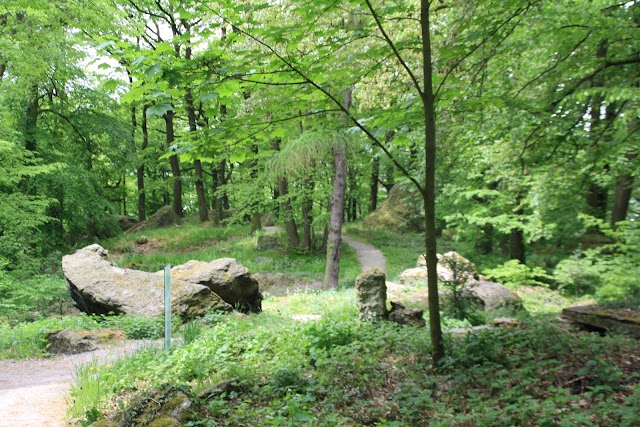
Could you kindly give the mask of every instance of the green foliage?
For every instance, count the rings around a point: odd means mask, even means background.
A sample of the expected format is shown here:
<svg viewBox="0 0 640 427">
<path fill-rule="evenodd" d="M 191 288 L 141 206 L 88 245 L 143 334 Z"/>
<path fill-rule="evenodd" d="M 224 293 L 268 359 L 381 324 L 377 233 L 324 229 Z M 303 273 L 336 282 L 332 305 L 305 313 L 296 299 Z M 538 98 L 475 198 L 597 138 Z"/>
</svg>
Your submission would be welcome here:
<svg viewBox="0 0 640 427">
<path fill-rule="evenodd" d="M 603 285 L 603 277 L 590 259 L 575 256 L 563 260 L 556 265 L 554 272 L 554 279 L 558 285 L 558 289 L 567 294 L 577 296 L 592 294 Z"/>
<path fill-rule="evenodd" d="M 25 275 L 11 274 L 0 270 L 0 319 L 4 318 L 15 322 L 21 320 L 32 320 L 51 313 L 61 314 L 69 305 L 69 296 L 64 281 L 61 277 L 52 275 L 40 275 L 25 277 Z"/>
<path fill-rule="evenodd" d="M 95 360 L 86 364 L 75 367 L 75 381 L 77 386 L 70 394 L 67 403 L 70 409 L 69 413 L 72 418 L 78 421 L 80 426 L 87 427 L 104 416 L 99 409 L 106 395 L 106 390 L 104 390 L 100 375 L 101 365 Z"/>
<path fill-rule="evenodd" d="M 531 268 L 517 260 L 510 260 L 499 266 L 492 269 L 486 269 L 483 273 L 491 279 L 510 287 L 516 287 L 524 285 L 529 286 L 541 286 L 546 287 L 552 278 L 545 270 L 540 267 L 535 267 Z"/>
<path fill-rule="evenodd" d="M 139 316 L 118 316 L 117 320 L 108 320 L 107 323 L 112 325 L 116 325 L 124 330 L 126 337 L 130 339 L 156 339 L 164 337 L 164 321 L 163 317 Z"/>
</svg>

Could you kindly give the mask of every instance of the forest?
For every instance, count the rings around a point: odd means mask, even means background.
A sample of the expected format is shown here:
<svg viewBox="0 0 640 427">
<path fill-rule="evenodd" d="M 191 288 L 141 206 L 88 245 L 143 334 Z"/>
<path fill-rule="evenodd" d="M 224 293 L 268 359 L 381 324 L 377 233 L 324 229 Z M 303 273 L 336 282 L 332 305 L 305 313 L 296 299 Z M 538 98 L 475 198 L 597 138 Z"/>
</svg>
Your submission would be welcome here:
<svg viewBox="0 0 640 427">
<path fill-rule="evenodd" d="M 65 328 L 79 322 L 91 330 L 104 323 L 144 330 L 157 327 L 157 320 L 76 320 L 61 270 L 61 257 L 96 242 L 108 248 L 123 267 L 152 271 L 193 259 L 235 257 L 253 272 L 279 273 L 318 284 L 312 293 L 291 293 L 285 302 L 266 292 L 263 320 L 206 316 L 199 324 L 177 323 L 185 345 L 173 355 L 152 351 L 104 373 L 105 386 L 90 403 L 80 403 L 80 385 L 69 413 L 76 426 L 96 424 L 148 386 L 168 395 L 189 385 L 198 391 L 230 377 L 240 384 L 226 395 L 210 398 L 185 425 L 391 425 L 634 425 L 640 405 L 637 340 L 548 329 L 561 309 L 575 303 L 596 303 L 605 308 L 640 311 L 640 94 L 640 2 L 607 0 L 243 0 L 1 0 L 0 5 L 0 327 L 0 359 L 45 355 L 41 342 L 20 355 L 10 348 L 20 334 L 39 342 L 45 329 Z M 428 272 L 437 271 L 439 253 L 455 250 L 476 264 L 480 273 L 520 294 L 528 311 L 525 332 L 453 340 L 445 331 L 490 322 L 486 314 L 442 309 L 442 288 L 435 273 L 425 278 L 425 331 L 355 324 L 353 288 L 358 269 L 357 253 L 343 242 L 346 234 L 379 247 L 388 260 L 387 279 L 393 281 L 422 254 Z M 135 243 L 141 232 L 122 232 L 168 206 L 178 225 L 159 231 L 145 231 L 157 253 L 139 252 Z M 312 310 L 329 310 L 324 321 L 310 326 L 276 322 L 273 311 Z M 275 224 L 280 245 L 266 252 L 271 262 L 260 262 L 254 244 Z M 405 199 L 412 214 L 392 224 L 379 213 L 399 202 L 394 193 Z M 223 339 L 232 340 L 206 362 L 195 359 Z M 175 366 L 175 383 L 162 371 L 141 365 Z M 261 360 L 257 348 L 284 359 Z M 554 376 L 553 383 L 534 383 L 531 377 Z M 521 381 L 516 387 L 505 374 L 511 369 Z M 547 335 L 557 336 L 557 347 L 544 345 Z M 329 373 L 346 369 L 343 379 L 332 380 Z M 292 356 L 296 348 L 306 348 L 305 356 Z M 348 402 L 362 398 L 362 410 Z M 229 362 L 224 371 L 209 366 Z"/>
</svg>

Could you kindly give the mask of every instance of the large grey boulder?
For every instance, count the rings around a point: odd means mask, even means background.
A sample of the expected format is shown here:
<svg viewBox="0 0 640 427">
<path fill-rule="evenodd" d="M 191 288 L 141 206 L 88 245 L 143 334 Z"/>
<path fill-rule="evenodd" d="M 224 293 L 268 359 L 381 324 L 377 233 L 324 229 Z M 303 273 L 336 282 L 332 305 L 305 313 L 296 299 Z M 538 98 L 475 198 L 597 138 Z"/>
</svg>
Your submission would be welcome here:
<svg viewBox="0 0 640 427">
<path fill-rule="evenodd" d="M 367 321 L 383 320 L 387 318 L 388 312 L 386 305 L 386 278 L 385 273 L 378 269 L 372 269 L 360 274 L 356 279 L 356 296 L 359 312 L 359 319 Z"/>
<path fill-rule="evenodd" d="M 95 243 L 62 258 L 62 267 L 67 282 L 67 286 L 76 307 L 89 314 L 100 314 L 159 315 L 163 314 L 164 285 L 162 276 L 158 274 L 120 268 L 108 259 L 108 251 Z M 187 318 L 200 316 L 210 310 L 231 310 L 231 306 L 225 302 L 208 287 L 172 277 L 171 286 L 172 312 Z"/>
<path fill-rule="evenodd" d="M 522 308 L 522 300 L 517 294 L 501 284 L 494 282 L 480 280 L 482 281 L 471 281 L 464 286 L 462 292 L 463 297 L 471 299 L 474 302 L 483 310 L 487 311 L 496 309 L 502 307 L 513 308 L 517 309 Z"/>
<path fill-rule="evenodd" d="M 233 307 L 244 313 L 261 311 L 263 296 L 260 291 L 258 281 L 250 274 L 249 270 L 233 258 L 221 258 L 211 262 L 193 261 L 171 268 L 171 277 L 186 282 L 207 287 Z"/>
<path fill-rule="evenodd" d="M 450 282 L 456 280 L 462 283 L 475 279 L 479 279 L 477 268 L 473 263 L 455 251 L 451 251 L 444 254 L 437 254 L 438 261 L 437 266 L 437 272 L 439 281 L 444 282 Z M 416 268 L 406 270 L 401 275 L 401 284 L 403 280 L 408 281 L 422 280 L 427 281 L 426 260 L 424 255 L 419 255 Z"/>
</svg>

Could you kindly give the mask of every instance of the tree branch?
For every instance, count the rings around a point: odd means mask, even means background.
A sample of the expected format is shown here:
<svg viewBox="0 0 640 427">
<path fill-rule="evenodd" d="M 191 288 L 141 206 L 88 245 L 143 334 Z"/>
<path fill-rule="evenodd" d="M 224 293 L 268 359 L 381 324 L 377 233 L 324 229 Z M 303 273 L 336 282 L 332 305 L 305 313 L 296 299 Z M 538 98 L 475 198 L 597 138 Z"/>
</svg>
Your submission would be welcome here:
<svg viewBox="0 0 640 427">
<path fill-rule="evenodd" d="M 364 0 L 373 17 L 376 23 L 376 24 L 388 45 L 392 50 L 395 56 L 401 65 L 405 70 L 411 79 L 418 93 L 421 98 L 423 95 L 423 90 L 420 85 L 416 77 L 406 63 L 400 54 L 395 45 L 385 31 L 379 18 L 370 1 L 371 0 Z"/>
</svg>

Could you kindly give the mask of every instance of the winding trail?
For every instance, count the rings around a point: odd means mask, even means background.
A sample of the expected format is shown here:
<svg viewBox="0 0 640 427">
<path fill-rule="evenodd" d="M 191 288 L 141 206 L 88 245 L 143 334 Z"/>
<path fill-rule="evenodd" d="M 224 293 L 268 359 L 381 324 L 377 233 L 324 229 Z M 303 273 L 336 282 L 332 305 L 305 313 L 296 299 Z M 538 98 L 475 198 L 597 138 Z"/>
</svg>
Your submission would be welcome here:
<svg viewBox="0 0 640 427">
<path fill-rule="evenodd" d="M 129 341 L 121 345 L 75 355 L 62 356 L 45 359 L 10 360 L 0 360 L 0 427 L 64 427 L 68 425 L 65 421 L 68 396 L 75 370 L 79 366 L 97 360 L 103 362 L 108 362 L 132 353 L 144 346 L 157 345 L 149 341 Z"/>
<path fill-rule="evenodd" d="M 343 234 L 342 237 L 342 241 L 357 251 L 357 256 L 362 272 L 375 268 L 376 268 L 382 271 L 386 274 L 386 259 L 382 252 L 370 244 L 359 241 Z"/>
</svg>

